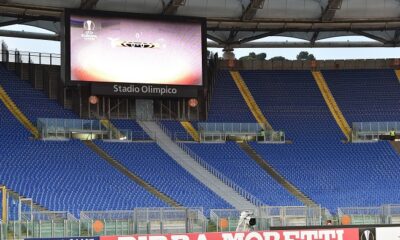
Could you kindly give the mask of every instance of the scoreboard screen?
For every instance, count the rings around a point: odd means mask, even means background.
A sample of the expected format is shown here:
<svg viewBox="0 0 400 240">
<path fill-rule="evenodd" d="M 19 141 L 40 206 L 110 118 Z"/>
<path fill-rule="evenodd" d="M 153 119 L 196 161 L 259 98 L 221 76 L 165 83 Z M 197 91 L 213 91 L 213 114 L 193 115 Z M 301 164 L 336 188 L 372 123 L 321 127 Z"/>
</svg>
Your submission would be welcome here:
<svg viewBox="0 0 400 240">
<path fill-rule="evenodd" d="M 202 19 L 178 17 L 180 18 L 157 17 L 150 15 L 125 15 L 114 13 L 90 11 L 89 12 L 67 11 L 65 19 L 65 42 L 68 56 L 65 63 L 67 80 L 71 82 L 114 83 L 133 84 L 150 84 L 188 86 L 202 86 L 203 82 L 205 47 L 204 27 L 206 22 Z"/>
</svg>

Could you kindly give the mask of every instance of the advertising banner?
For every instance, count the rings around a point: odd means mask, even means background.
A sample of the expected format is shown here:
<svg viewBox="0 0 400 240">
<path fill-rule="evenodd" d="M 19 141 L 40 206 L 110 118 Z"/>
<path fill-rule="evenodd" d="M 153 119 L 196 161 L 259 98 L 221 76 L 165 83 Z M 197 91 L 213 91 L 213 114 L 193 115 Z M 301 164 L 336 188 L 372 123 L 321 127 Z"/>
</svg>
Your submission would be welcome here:
<svg viewBox="0 0 400 240">
<path fill-rule="evenodd" d="M 179 234 L 150 235 L 115 236 L 106 236 L 100 237 L 100 240 L 355 240 L 359 239 L 359 228 L 351 228 L 335 229 L 331 229 L 315 229 L 289 230 L 267 231 L 241 232 L 213 233 L 201 233 Z"/>
<path fill-rule="evenodd" d="M 380 227 L 376 228 L 376 239 L 381 240 L 400 240 L 400 227 Z M 368 239 L 370 240 L 372 238 Z"/>
<path fill-rule="evenodd" d="M 100 240 L 100 238 L 98 237 L 66 237 L 62 238 L 27 238 L 24 240 Z"/>
</svg>

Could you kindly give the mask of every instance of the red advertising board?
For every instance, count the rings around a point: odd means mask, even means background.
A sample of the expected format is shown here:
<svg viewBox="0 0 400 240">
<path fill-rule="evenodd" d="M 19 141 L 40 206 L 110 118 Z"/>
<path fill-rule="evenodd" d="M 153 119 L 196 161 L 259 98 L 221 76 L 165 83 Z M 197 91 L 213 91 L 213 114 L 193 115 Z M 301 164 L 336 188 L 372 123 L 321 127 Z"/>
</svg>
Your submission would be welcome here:
<svg viewBox="0 0 400 240">
<path fill-rule="evenodd" d="M 100 237 L 100 240 L 355 240 L 359 239 L 359 228 L 344 228 L 342 229 L 338 228 L 336 229 L 313 229 L 291 230 L 267 231 L 242 232 L 210 233 L 198 233 L 178 234 L 142 235 L 120 236 L 106 236 Z"/>
</svg>

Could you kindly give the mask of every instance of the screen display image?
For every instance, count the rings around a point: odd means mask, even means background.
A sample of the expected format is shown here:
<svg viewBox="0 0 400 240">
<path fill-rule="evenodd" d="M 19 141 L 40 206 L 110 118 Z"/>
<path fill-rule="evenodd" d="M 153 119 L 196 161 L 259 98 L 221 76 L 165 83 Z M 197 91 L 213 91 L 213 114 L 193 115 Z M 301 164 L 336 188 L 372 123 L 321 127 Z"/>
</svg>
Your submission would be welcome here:
<svg viewBox="0 0 400 240">
<path fill-rule="evenodd" d="M 122 83 L 165 84 L 191 86 L 201 86 L 203 79 L 203 66 L 202 23 L 194 21 L 166 21 L 155 19 L 139 19 L 112 17 L 87 16 L 71 14 L 69 19 L 70 29 L 70 75 L 71 81 Z"/>
</svg>

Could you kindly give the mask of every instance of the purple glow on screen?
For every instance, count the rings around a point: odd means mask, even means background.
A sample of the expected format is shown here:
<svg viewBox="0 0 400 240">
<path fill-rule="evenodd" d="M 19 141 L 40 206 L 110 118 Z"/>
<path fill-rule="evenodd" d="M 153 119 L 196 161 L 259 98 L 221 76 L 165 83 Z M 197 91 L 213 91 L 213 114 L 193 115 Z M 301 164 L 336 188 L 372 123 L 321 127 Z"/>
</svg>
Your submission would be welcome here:
<svg viewBox="0 0 400 240">
<path fill-rule="evenodd" d="M 156 84 L 189 85 L 202 85 L 202 46 L 201 23 L 181 22 L 167 22 L 159 20 L 147 20 L 116 18 L 94 17 L 86 17 L 71 15 L 70 21 L 71 79 L 73 81 L 112 82 L 133 83 Z"/>
</svg>

